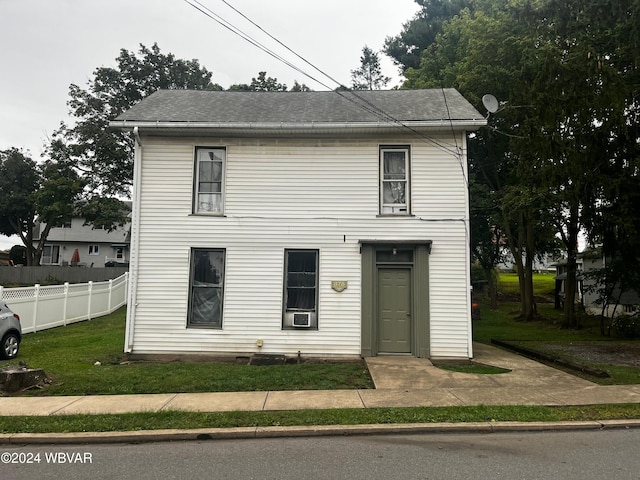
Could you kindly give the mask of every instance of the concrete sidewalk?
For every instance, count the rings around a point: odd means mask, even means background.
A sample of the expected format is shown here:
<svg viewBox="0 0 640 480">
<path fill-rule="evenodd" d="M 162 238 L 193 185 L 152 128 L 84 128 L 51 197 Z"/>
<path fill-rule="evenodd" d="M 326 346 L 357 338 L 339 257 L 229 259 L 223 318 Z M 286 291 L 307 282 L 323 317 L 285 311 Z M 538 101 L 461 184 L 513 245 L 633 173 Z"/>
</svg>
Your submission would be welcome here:
<svg viewBox="0 0 640 480">
<path fill-rule="evenodd" d="M 450 372 L 433 366 L 429 360 L 402 356 L 377 357 L 365 359 L 377 388 L 370 390 L 244 392 L 216 393 L 49 397 L 0 397 L 0 416 L 36 415 L 111 414 L 135 412 L 153 412 L 173 410 L 201 412 L 255 411 L 310 409 L 478 405 L 579 405 L 610 403 L 640 403 L 640 385 L 622 386 L 600 386 L 495 347 L 475 344 L 475 362 L 510 369 L 509 373 L 494 375 L 478 375 Z M 35 433 L 0 434 L 0 445 L 126 443 L 305 436 L 393 434 L 450 432 L 465 433 L 489 433 L 511 431 L 534 431 L 623 428 L 640 428 L 640 419 L 624 420 L 565 422 L 480 422 L 450 423 L 251 427 L 107 432 Z"/>
<path fill-rule="evenodd" d="M 180 411 L 205 412 L 297 410 L 304 409 L 487 405 L 547 405 L 551 406 L 614 403 L 640 403 L 640 385 L 616 386 L 601 386 L 517 355 L 488 345 L 475 344 L 475 362 L 510 369 L 509 373 L 493 375 L 479 375 L 453 372 L 434 367 L 429 360 L 405 356 L 382 356 L 365 359 L 377 388 L 369 390 L 295 391 L 193 393 L 49 397 L 0 397 L 0 416 L 28 415 L 33 416 L 87 414 L 114 414 L 136 412 Z"/>
</svg>

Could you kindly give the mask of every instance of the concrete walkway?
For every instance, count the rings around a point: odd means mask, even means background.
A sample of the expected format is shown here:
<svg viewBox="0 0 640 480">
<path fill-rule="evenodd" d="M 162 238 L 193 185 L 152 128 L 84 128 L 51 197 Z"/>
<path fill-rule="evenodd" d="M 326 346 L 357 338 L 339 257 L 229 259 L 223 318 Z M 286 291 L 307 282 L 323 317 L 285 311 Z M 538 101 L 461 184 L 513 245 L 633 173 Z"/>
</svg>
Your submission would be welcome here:
<svg viewBox="0 0 640 480">
<path fill-rule="evenodd" d="M 368 390 L 296 391 L 198 393 L 48 397 L 0 397 L 0 416 L 33 415 L 38 416 L 84 414 L 115 414 L 133 412 L 153 412 L 173 410 L 207 412 L 290 410 L 307 409 L 482 405 L 582 405 L 612 403 L 640 403 L 640 385 L 620 386 L 600 386 L 512 353 L 488 345 L 474 344 L 475 362 L 510 369 L 509 374 L 481 375 L 451 372 L 433 366 L 429 360 L 405 356 L 382 356 L 365 359 L 377 388 Z"/>
</svg>

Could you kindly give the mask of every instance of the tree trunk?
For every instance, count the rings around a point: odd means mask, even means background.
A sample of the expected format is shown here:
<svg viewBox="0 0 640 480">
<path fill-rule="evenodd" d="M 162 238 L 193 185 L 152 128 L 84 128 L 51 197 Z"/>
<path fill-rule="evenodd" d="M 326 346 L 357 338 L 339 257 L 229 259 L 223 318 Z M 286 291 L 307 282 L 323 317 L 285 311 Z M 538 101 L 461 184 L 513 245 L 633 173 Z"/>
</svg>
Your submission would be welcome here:
<svg viewBox="0 0 640 480">
<path fill-rule="evenodd" d="M 565 284 L 564 328 L 579 328 L 578 320 L 575 309 L 577 284 L 577 253 L 578 231 L 578 213 L 579 209 L 577 203 L 570 207 L 567 229 L 566 245 L 567 251 L 567 278 Z"/>
<path fill-rule="evenodd" d="M 522 294 L 525 299 L 525 309 L 523 313 L 526 321 L 533 321 L 537 315 L 537 308 L 534 295 L 533 282 L 533 266 L 535 254 L 535 244 L 534 229 L 528 222 L 524 227 L 526 230 L 526 241 L 524 283 Z"/>
<path fill-rule="evenodd" d="M 524 270 L 524 266 L 522 254 L 522 227 L 523 215 L 520 213 L 520 225 L 518 228 L 518 238 L 515 240 L 508 222 L 506 222 L 507 238 L 509 249 L 513 257 L 519 284 L 520 298 L 520 317 L 524 317 L 526 313 L 526 305 L 523 293 L 523 288 L 525 283 Z"/>
<path fill-rule="evenodd" d="M 495 268 L 483 268 L 484 273 L 487 280 L 487 285 L 488 293 L 490 301 L 490 307 L 493 311 L 498 308 L 497 293 L 497 278 Z"/>
</svg>

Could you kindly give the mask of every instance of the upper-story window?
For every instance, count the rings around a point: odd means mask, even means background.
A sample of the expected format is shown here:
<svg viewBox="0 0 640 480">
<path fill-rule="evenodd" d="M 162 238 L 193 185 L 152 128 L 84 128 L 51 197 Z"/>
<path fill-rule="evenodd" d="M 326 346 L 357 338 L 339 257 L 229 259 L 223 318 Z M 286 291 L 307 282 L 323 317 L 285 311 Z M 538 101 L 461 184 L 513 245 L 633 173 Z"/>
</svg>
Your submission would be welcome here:
<svg viewBox="0 0 640 480">
<path fill-rule="evenodd" d="M 408 215 L 410 212 L 410 187 L 409 174 L 410 170 L 409 157 L 409 147 L 384 147 L 380 149 L 380 214 L 391 214 Z"/>
<path fill-rule="evenodd" d="M 224 196 L 224 175 L 226 155 L 226 150 L 223 148 L 196 148 L 196 162 L 194 202 L 194 213 L 215 214 L 219 214 L 223 213 Z"/>
</svg>

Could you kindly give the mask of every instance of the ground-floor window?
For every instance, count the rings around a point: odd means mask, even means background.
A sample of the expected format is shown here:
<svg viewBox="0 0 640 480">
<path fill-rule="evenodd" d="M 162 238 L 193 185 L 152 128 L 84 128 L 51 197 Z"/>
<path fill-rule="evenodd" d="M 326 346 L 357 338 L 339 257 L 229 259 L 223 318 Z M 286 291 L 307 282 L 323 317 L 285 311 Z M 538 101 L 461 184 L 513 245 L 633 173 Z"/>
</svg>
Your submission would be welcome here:
<svg viewBox="0 0 640 480">
<path fill-rule="evenodd" d="M 317 328 L 318 296 L 318 250 L 285 250 L 284 300 L 283 327 L 288 328 Z"/>
<path fill-rule="evenodd" d="M 41 264 L 46 265 L 59 264 L 59 255 L 60 249 L 59 245 L 47 245 L 43 247 L 41 259 Z"/>
<path fill-rule="evenodd" d="M 224 277 L 225 251 L 221 249 L 192 249 L 190 270 L 190 289 L 188 323 L 188 327 L 198 327 L 221 328 L 222 324 Z"/>
</svg>

